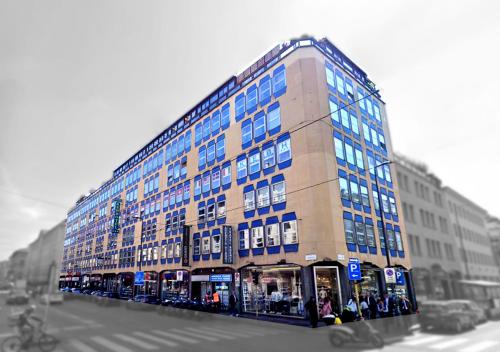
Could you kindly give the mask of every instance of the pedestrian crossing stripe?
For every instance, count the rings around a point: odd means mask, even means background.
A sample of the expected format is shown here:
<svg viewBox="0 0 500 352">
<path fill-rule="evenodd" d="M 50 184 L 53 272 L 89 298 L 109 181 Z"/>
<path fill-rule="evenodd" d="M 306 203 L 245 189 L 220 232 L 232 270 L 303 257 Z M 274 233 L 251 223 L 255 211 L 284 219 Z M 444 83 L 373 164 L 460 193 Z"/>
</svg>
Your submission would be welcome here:
<svg viewBox="0 0 500 352">
<path fill-rule="evenodd" d="M 480 352 L 490 348 L 500 343 L 500 342 L 488 340 L 483 340 L 485 341 L 482 341 L 466 347 L 467 348 L 460 349 L 460 352 Z"/>
<path fill-rule="evenodd" d="M 153 333 L 172 339 L 191 344 L 195 344 L 200 342 L 199 341 L 193 338 L 183 336 L 165 331 L 156 330 L 152 330 Z"/>
<path fill-rule="evenodd" d="M 437 350 L 442 350 L 459 345 L 467 342 L 468 340 L 469 339 L 461 338 L 457 338 L 449 340 L 430 346 L 430 348 Z"/>
<path fill-rule="evenodd" d="M 153 350 L 158 349 L 158 347 L 147 342 L 142 340 L 138 340 L 138 339 L 128 335 L 120 334 L 114 334 L 115 337 L 121 340 L 141 348 L 141 350 Z"/>
<path fill-rule="evenodd" d="M 94 336 L 89 338 L 91 339 L 91 340 L 98 344 L 103 346 L 112 351 L 117 352 L 133 352 L 132 350 L 124 346 L 120 345 L 113 341 L 101 336 Z"/>
<path fill-rule="evenodd" d="M 148 334 L 143 332 L 134 332 L 133 334 L 140 337 L 156 342 L 162 344 L 166 345 L 170 347 L 176 347 L 179 345 L 175 342 L 167 340 L 154 336 Z"/>
<path fill-rule="evenodd" d="M 204 335 L 199 334 L 196 332 L 187 331 L 180 329 L 170 329 L 172 330 L 169 330 L 182 335 L 187 335 L 192 337 L 202 339 L 207 341 L 214 342 L 218 341 L 219 339 L 212 337 Z"/>
</svg>

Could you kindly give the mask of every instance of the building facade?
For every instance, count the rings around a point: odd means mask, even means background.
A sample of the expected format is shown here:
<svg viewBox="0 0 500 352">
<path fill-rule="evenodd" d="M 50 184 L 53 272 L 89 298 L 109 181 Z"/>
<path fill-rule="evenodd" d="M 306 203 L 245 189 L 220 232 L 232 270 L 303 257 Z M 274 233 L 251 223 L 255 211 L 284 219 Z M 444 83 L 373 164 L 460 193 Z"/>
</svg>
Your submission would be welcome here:
<svg viewBox="0 0 500 352">
<path fill-rule="evenodd" d="M 460 256 L 462 268 L 466 280 L 500 281 L 500 277 L 499 268 L 495 262 L 486 222 L 488 215 L 486 211 L 451 188 L 445 187 L 445 191 L 447 204 L 450 214 L 450 218 Z"/>
<path fill-rule="evenodd" d="M 461 260 L 456 245 L 445 194 L 440 179 L 430 172 L 426 166 L 401 155 L 395 155 L 396 169 L 404 217 L 412 259 L 415 288 L 419 299 L 444 299 L 461 298 L 461 292 L 459 282 L 464 276 L 462 270 Z"/>
<path fill-rule="evenodd" d="M 24 248 L 14 251 L 9 258 L 9 266 L 8 270 L 7 277 L 10 283 L 16 287 L 21 288 L 25 288 L 26 282 L 26 260 L 28 253 L 28 249 Z"/>
<path fill-rule="evenodd" d="M 489 215 L 487 219 L 487 223 L 488 233 L 495 262 L 498 268 L 500 268 L 500 218 Z"/>
<path fill-rule="evenodd" d="M 241 74 L 230 79 L 113 172 L 113 177 L 92 193 L 82 198 L 68 214 L 61 274 L 61 286 L 91 287 L 118 291 L 123 297 L 139 291 L 165 298 L 178 297 L 203 298 L 207 293 L 217 291 L 225 304 L 233 288 L 240 297 L 242 312 L 305 318 L 304 303 L 312 295 L 316 296 L 320 305 L 328 295 L 337 311 L 350 297 L 354 285 L 349 280 L 347 266 L 349 260 L 360 261 L 362 272 L 361 289 L 379 294 L 386 289 L 402 294 L 412 294 L 409 251 L 405 228 L 400 216 L 401 205 L 393 165 L 384 162 L 392 159 L 391 141 L 384 104 L 373 84 L 362 70 L 326 39 L 316 40 L 312 38 L 292 41 L 278 45 Z M 383 272 L 388 263 L 398 268 L 398 285 L 386 285 Z"/>
<path fill-rule="evenodd" d="M 28 254 L 26 260 L 26 276 L 28 288 L 37 292 L 45 293 L 51 290 L 57 289 L 59 277 L 59 267 L 62 259 L 63 249 L 60 244 L 64 241 L 66 226 L 65 220 L 61 222 L 49 230 L 44 230 L 40 231 L 39 235 L 28 247 Z"/>
</svg>

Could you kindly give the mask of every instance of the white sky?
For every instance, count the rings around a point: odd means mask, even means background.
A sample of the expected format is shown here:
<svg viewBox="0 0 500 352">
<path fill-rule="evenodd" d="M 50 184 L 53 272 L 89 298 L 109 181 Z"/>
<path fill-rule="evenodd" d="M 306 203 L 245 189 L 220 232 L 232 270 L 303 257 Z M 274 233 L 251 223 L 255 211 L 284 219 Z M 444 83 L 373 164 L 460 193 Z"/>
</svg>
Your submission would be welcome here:
<svg viewBox="0 0 500 352">
<path fill-rule="evenodd" d="M 493 214 L 500 215 L 499 186 L 492 186 L 500 173 L 500 120 L 498 116 L 498 85 L 500 81 L 500 1 L 247 1 L 128 1 L 0 0 L 0 259 L 6 258 L 15 249 L 25 246 L 34 239 L 41 228 L 50 228 L 66 216 L 66 212 L 79 196 L 110 177 L 113 169 L 233 74 L 244 68 L 267 49 L 279 42 L 305 33 L 330 39 L 367 73 L 380 89 L 387 106 L 395 150 L 425 162 L 447 184 L 470 198 Z"/>
</svg>

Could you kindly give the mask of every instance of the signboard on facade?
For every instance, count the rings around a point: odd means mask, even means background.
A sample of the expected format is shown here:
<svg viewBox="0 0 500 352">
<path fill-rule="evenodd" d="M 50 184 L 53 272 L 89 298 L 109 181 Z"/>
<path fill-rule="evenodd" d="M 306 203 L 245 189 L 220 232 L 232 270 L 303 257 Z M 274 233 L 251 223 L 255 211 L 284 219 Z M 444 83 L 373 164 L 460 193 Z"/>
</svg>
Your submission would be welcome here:
<svg viewBox="0 0 500 352">
<path fill-rule="evenodd" d="M 210 277 L 210 282 L 231 282 L 232 280 L 232 274 L 211 274 Z"/>
<path fill-rule="evenodd" d="M 348 272 L 349 280 L 353 281 L 360 280 L 361 280 L 361 269 L 360 264 L 359 262 L 349 261 L 348 266 Z"/>
<path fill-rule="evenodd" d="M 113 206 L 112 204 L 113 210 L 112 232 L 113 234 L 117 234 L 119 233 L 120 221 L 120 216 L 121 200 L 117 199 L 113 201 Z"/>
<path fill-rule="evenodd" d="M 188 226 L 183 226 L 182 248 L 182 266 L 189 266 L 190 264 L 190 257 L 189 259 L 190 253 L 190 249 L 189 251 L 190 243 L 190 227 Z"/>
<path fill-rule="evenodd" d="M 385 282 L 389 284 L 390 283 L 395 284 L 396 282 L 396 274 L 394 268 L 385 268 L 384 270 Z"/>
<path fill-rule="evenodd" d="M 140 286 L 144 285 L 145 276 L 143 271 L 139 271 L 135 273 L 134 284 Z"/>
<path fill-rule="evenodd" d="M 308 261 L 316 261 L 317 259 L 317 255 L 315 254 L 309 254 L 305 255 L 305 260 Z"/>
<path fill-rule="evenodd" d="M 233 258 L 233 228 L 230 226 L 224 225 L 222 229 L 223 235 L 222 233 L 223 241 L 223 264 L 233 264 L 234 259 Z"/>
</svg>

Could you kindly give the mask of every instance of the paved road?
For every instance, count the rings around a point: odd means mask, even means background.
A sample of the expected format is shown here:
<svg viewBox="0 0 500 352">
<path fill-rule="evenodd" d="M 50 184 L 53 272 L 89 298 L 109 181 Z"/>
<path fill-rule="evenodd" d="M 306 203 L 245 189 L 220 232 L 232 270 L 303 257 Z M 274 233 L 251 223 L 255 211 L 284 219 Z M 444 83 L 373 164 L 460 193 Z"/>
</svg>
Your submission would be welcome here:
<svg viewBox="0 0 500 352">
<path fill-rule="evenodd" d="M 62 306 L 51 306 L 48 312 L 49 331 L 61 341 L 56 351 L 87 352 L 176 351 L 182 352 L 195 351 L 236 351 L 240 352 L 269 351 L 355 351 L 370 350 L 368 345 L 347 346 L 342 349 L 331 347 L 328 337 L 329 328 L 312 329 L 303 327 L 181 310 L 160 310 L 153 306 L 143 306 L 154 309 L 149 311 L 127 309 L 125 302 L 118 306 L 105 307 L 99 306 L 94 302 L 81 300 L 66 300 Z M 418 332 L 384 348 L 383 351 L 438 351 L 491 352 L 500 350 L 500 322 L 490 322 L 479 326 L 475 330 L 459 335 L 446 335 Z M 10 311 L 23 308 L 5 306 L 0 297 L 0 340 L 11 333 L 5 321 Z M 43 316 L 43 307 L 38 306 L 37 315 Z"/>
</svg>

